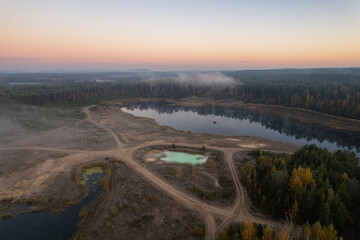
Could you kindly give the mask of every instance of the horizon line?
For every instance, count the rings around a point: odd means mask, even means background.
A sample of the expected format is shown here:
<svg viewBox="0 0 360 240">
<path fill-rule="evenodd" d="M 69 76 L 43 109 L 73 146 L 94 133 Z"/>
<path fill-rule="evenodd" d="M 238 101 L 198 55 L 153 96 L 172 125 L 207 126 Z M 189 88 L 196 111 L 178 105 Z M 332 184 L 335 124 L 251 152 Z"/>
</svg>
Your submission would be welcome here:
<svg viewBox="0 0 360 240">
<path fill-rule="evenodd" d="M 332 69 L 336 70 L 345 69 L 360 69 L 360 66 L 335 66 L 333 67 L 290 67 L 270 68 L 266 67 L 262 68 L 262 67 L 257 68 L 225 69 L 220 69 L 222 68 L 217 69 L 191 70 L 158 70 L 149 68 L 117 69 L 68 69 L 64 68 L 44 70 L 45 69 L 39 70 L 17 69 L 0 69 L 0 73 L 59 73 L 63 72 L 70 73 L 106 73 L 129 72 L 160 72 L 158 73 L 165 72 L 224 72 L 247 71 L 260 71 L 283 70 L 309 70 Z"/>
</svg>

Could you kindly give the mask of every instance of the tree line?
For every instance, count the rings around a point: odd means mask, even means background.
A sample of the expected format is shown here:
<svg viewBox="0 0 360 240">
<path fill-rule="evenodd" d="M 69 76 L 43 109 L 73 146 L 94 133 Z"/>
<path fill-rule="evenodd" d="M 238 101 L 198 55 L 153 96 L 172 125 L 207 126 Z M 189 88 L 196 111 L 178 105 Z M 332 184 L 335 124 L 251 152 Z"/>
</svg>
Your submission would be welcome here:
<svg viewBox="0 0 360 240">
<path fill-rule="evenodd" d="M 338 73 L 310 74 L 298 73 L 276 72 L 255 72 L 247 73 L 241 72 L 237 74 L 232 72 L 231 76 L 235 77 L 240 81 L 244 82 L 243 87 L 239 95 L 240 99 L 245 101 L 287 106 L 292 107 L 302 108 L 325 113 L 352 118 L 360 118 L 360 74 L 342 74 Z"/>
<path fill-rule="evenodd" d="M 274 229 L 269 226 L 253 223 L 250 218 L 245 222 L 238 223 L 236 224 L 232 224 L 220 233 L 216 239 L 219 240 L 287 240 L 291 239 L 306 240 L 312 239 L 325 240 L 342 240 L 342 237 L 339 237 L 337 231 L 331 226 L 323 226 L 318 222 L 312 225 L 306 223 L 300 230 L 294 227 L 291 223 L 287 226 L 285 226 L 281 229 Z"/>
<path fill-rule="evenodd" d="M 155 80 L 147 80 L 142 77 L 137 78 L 128 76 L 109 82 L 85 81 L 95 79 L 95 77 L 78 75 L 68 77 L 66 83 L 56 80 L 59 76 L 55 80 L 48 76 L 54 84 L 30 86 L 9 86 L 9 82 L 6 82 L 7 77 L 2 77 L 0 88 L 0 103 L 17 102 L 29 104 L 43 105 L 55 103 L 67 103 L 77 101 L 83 101 L 100 98 L 142 97 L 157 98 L 180 98 L 192 96 L 206 97 L 216 99 L 233 99 L 246 102 L 280 105 L 290 107 L 307 109 L 319 112 L 351 118 L 360 119 L 360 74 L 347 74 L 333 73 L 313 74 L 278 72 L 256 72 L 235 72 L 225 73 L 235 79 L 235 84 L 202 84 L 178 81 L 174 78 Z M 77 77 L 84 82 L 72 81 Z M 21 79 L 26 77 L 21 75 Z M 40 81 L 45 81 L 42 77 Z"/>
</svg>

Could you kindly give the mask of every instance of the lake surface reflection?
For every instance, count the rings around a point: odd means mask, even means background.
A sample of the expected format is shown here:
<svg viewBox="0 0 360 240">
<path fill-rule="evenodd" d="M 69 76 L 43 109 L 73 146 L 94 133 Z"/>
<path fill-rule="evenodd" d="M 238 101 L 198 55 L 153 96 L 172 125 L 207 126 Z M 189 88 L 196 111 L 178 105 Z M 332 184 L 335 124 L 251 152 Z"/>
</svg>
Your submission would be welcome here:
<svg viewBox="0 0 360 240">
<path fill-rule="evenodd" d="M 264 115 L 260 113 L 242 109 L 211 106 L 197 108 L 193 107 L 182 107 L 172 106 L 164 102 L 136 102 L 138 103 L 126 104 L 121 110 L 138 116 L 152 118 L 159 124 L 173 127 L 176 129 L 198 133 L 213 133 L 225 136 L 245 135 L 254 136 L 258 136 L 287 143 L 288 142 L 301 145 L 311 144 L 315 144 L 321 147 L 325 147 L 331 151 L 343 149 L 354 151 L 360 156 L 360 138 L 359 134 L 335 130 L 326 128 L 279 118 Z"/>
</svg>

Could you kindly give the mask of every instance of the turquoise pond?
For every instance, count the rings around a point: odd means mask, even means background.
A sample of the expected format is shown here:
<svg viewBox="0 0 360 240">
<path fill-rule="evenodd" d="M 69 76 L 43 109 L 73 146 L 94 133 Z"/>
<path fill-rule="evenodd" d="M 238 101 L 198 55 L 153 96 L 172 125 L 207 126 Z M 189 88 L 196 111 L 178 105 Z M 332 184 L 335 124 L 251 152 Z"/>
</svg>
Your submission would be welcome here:
<svg viewBox="0 0 360 240">
<path fill-rule="evenodd" d="M 190 164 L 195 165 L 205 163 L 207 160 L 209 158 L 203 155 L 195 154 L 191 154 L 182 152 L 178 152 L 166 151 L 165 153 L 164 151 L 165 157 L 161 157 L 160 159 L 167 162 L 173 162 L 185 164 Z"/>
</svg>

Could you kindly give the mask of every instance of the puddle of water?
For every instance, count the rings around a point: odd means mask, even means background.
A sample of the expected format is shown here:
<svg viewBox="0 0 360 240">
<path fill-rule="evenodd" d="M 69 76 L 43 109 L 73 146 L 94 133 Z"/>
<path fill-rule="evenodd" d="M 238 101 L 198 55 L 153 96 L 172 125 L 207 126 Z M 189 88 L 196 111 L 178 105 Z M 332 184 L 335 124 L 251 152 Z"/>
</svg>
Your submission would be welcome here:
<svg viewBox="0 0 360 240">
<path fill-rule="evenodd" d="M 31 212 L 30 210 L 30 206 L 26 205 L 16 205 L 11 208 L 11 210 L 13 217 L 7 220 L 0 219 L 0 239 L 25 239 L 29 240 L 31 239 L 42 240 L 53 239 L 58 240 L 69 239 L 76 233 L 79 220 L 79 214 L 80 210 L 98 197 L 103 190 L 99 180 L 104 176 L 104 169 L 100 167 L 92 167 L 94 168 L 84 169 L 82 176 L 82 183 L 89 187 L 89 195 L 80 202 L 70 207 L 58 214 L 53 214 L 47 211 Z M 24 208 L 29 211 L 23 214 L 16 210 L 17 209 L 24 210 Z M 7 212 L 5 211 L 0 213 L 2 215 Z"/>
<path fill-rule="evenodd" d="M 185 164 L 190 164 L 195 165 L 205 163 L 207 160 L 209 158 L 203 155 L 195 154 L 191 154 L 182 152 L 178 152 L 166 151 L 165 153 L 164 151 L 165 157 L 161 157 L 160 159 L 167 162 L 173 162 Z"/>
</svg>

